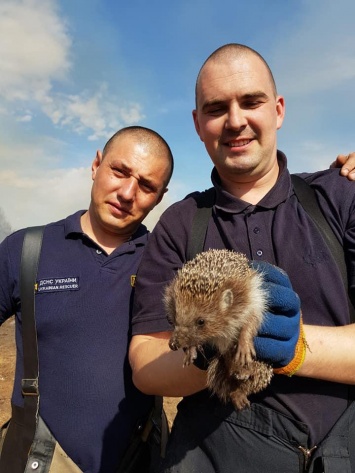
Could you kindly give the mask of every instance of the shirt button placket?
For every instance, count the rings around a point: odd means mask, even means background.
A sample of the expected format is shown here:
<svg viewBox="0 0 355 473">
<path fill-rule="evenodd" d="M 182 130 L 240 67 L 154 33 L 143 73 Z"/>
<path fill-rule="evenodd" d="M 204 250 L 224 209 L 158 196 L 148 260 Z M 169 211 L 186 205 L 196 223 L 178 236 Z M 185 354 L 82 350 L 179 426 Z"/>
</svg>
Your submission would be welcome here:
<svg viewBox="0 0 355 473">
<path fill-rule="evenodd" d="M 258 259 L 262 258 L 264 252 L 263 249 L 263 240 L 262 231 L 259 222 L 258 213 L 252 212 L 247 217 L 247 225 L 249 229 L 249 239 L 251 251 L 251 259 Z"/>
<path fill-rule="evenodd" d="M 256 226 L 253 230 L 254 234 L 258 235 L 260 232 L 260 228 Z M 260 249 L 259 248 L 256 252 L 257 256 L 260 257 L 263 255 L 263 251 Z"/>
</svg>

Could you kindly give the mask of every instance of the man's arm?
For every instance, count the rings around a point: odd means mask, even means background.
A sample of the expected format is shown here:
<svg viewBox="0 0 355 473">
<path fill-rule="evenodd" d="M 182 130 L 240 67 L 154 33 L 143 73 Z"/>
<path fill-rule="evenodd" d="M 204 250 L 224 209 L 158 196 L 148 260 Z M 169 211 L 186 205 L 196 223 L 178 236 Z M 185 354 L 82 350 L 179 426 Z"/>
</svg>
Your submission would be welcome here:
<svg viewBox="0 0 355 473">
<path fill-rule="evenodd" d="M 183 368 L 183 350 L 171 351 L 168 344 L 172 332 L 162 332 L 148 335 L 138 335 L 134 336 L 131 343 L 129 355 L 133 373 L 133 380 L 137 388 L 145 393 L 173 397 L 179 397 L 194 394 L 206 387 L 206 372 L 197 368 L 193 365 Z M 269 315 L 255 340 L 257 356 L 270 362 L 275 366 L 285 366 L 291 360 L 291 365 L 297 339 L 299 338 L 299 305 L 286 274 L 282 272 L 277 268 L 265 262 L 259 262 L 253 266 L 262 271 L 269 291 L 269 296 L 273 314 Z M 339 327 L 304 326 L 306 345 L 306 355 L 304 363 L 298 368 L 295 375 L 347 384 L 355 384 L 355 324 Z"/>
<path fill-rule="evenodd" d="M 183 350 L 171 351 L 168 345 L 170 332 L 159 334 L 133 336 L 129 354 L 133 373 L 133 380 L 136 387 L 145 393 L 173 397 L 179 397 L 194 394 L 206 387 L 206 371 L 201 370 L 192 365 L 182 368 Z M 295 375 L 300 376 L 347 384 L 355 384 L 355 324 L 341 327 L 334 327 L 304 326 L 305 334 L 308 346 L 305 361 Z"/>
<path fill-rule="evenodd" d="M 295 375 L 348 384 L 355 384 L 355 324 L 351 324 L 344 326 L 336 327 L 304 326 L 305 336 L 308 346 L 304 363 Z"/>
<path fill-rule="evenodd" d="M 136 387 L 146 394 L 174 397 L 181 397 L 193 394 L 206 388 L 206 371 L 201 370 L 192 365 L 183 367 L 183 359 L 184 355 L 183 350 L 172 351 L 168 346 L 168 342 L 172 332 L 162 332 L 148 335 L 139 335 L 133 336 L 130 346 L 129 353 L 129 360 L 132 368 L 133 376 L 133 381 Z"/>
</svg>

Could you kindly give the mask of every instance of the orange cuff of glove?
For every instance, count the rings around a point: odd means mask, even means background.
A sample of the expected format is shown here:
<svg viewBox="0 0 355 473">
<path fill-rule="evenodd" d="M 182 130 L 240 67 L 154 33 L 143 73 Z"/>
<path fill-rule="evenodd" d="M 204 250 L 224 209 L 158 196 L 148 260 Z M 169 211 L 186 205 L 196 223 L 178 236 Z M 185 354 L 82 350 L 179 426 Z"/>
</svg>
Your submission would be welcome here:
<svg viewBox="0 0 355 473">
<path fill-rule="evenodd" d="M 301 316 L 300 323 L 300 333 L 298 341 L 296 345 L 294 357 L 289 364 L 284 367 L 280 368 L 274 368 L 274 373 L 277 374 L 285 375 L 290 377 L 294 375 L 301 367 L 304 362 L 306 354 L 307 344 L 304 333 L 302 317 Z"/>
</svg>

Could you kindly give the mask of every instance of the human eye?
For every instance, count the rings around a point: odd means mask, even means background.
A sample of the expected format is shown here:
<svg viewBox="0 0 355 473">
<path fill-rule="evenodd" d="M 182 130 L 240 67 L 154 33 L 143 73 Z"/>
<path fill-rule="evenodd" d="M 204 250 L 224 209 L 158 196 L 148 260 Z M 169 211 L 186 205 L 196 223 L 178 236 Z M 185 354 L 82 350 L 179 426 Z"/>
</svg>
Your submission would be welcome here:
<svg viewBox="0 0 355 473">
<path fill-rule="evenodd" d="M 249 101 L 245 102 L 244 106 L 246 107 L 244 108 L 251 108 L 249 109 L 257 108 L 260 104 L 260 102 L 256 100 L 252 101 Z"/>
<path fill-rule="evenodd" d="M 242 107 L 246 109 L 254 109 L 259 107 L 263 105 L 266 101 L 266 97 L 263 95 L 253 95 L 245 97 L 242 103 Z"/>
<path fill-rule="evenodd" d="M 139 183 L 141 189 L 146 193 L 153 193 L 157 191 L 156 187 L 151 183 L 147 181 L 141 180 Z"/>
<path fill-rule="evenodd" d="M 225 112 L 225 107 L 222 103 L 218 102 L 214 103 L 212 103 L 205 105 L 203 109 L 203 113 L 210 116 L 219 116 L 224 114 Z"/>
<path fill-rule="evenodd" d="M 258 99 L 250 99 L 243 101 L 243 103 L 241 104 L 241 108 L 246 109 L 255 109 L 259 107 L 264 103 L 262 100 Z"/>
<path fill-rule="evenodd" d="M 118 166 L 112 166 L 112 170 L 115 176 L 118 177 L 122 178 L 127 176 L 128 175 L 127 171 L 126 171 L 122 168 Z"/>
</svg>

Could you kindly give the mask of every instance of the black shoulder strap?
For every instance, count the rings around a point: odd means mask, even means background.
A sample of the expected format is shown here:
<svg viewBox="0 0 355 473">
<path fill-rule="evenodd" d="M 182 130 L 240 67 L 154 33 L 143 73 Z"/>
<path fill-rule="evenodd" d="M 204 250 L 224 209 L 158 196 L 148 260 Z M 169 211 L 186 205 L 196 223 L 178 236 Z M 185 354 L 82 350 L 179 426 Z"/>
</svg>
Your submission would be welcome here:
<svg viewBox="0 0 355 473">
<path fill-rule="evenodd" d="M 300 177 L 295 175 L 291 175 L 292 181 L 296 195 L 301 204 L 317 226 L 325 241 L 328 245 L 341 273 L 343 281 L 348 297 L 348 304 L 350 316 L 350 322 L 355 324 L 355 312 L 352 295 L 349 289 L 347 271 L 344 255 L 344 251 L 342 246 L 339 242 L 320 209 L 314 190 L 305 180 Z M 349 386 L 348 402 L 349 406 L 355 398 L 355 387 L 352 385 Z"/>
<path fill-rule="evenodd" d="M 316 225 L 328 246 L 337 265 L 341 274 L 346 291 L 349 295 L 348 302 L 351 322 L 355 322 L 355 311 L 349 291 L 348 279 L 343 247 L 337 239 L 328 222 L 324 216 L 319 206 L 317 198 L 313 188 L 302 178 L 295 175 L 291 175 L 291 178 L 295 193 L 303 208 L 312 219 Z"/>
<path fill-rule="evenodd" d="M 187 256 L 187 260 L 193 259 L 199 252 L 203 251 L 203 248 L 207 230 L 209 220 L 212 214 L 212 210 L 215 200 L 215 189 L 212 187 L 198 195 L 195 199 L 197 203 L 197 210 L 194 216 L 190 235 L 188 243 Z"/>
<path fill-rule="evenodd" d="M 21 300 L 22 333 L 23 349 L 24 373 L 22 384 L 22 392 L 24 396 L 24 427 L 23 450 L 24 457 L 26 459 L 36 431 L 39 400 L 38 379 L 38 360 L 37 337 L 35 317 L 35 288 L 38 265 L 42 241 L 44 226 L 26 228 L 22 250 L 20 284 Z"/>
</svg>

